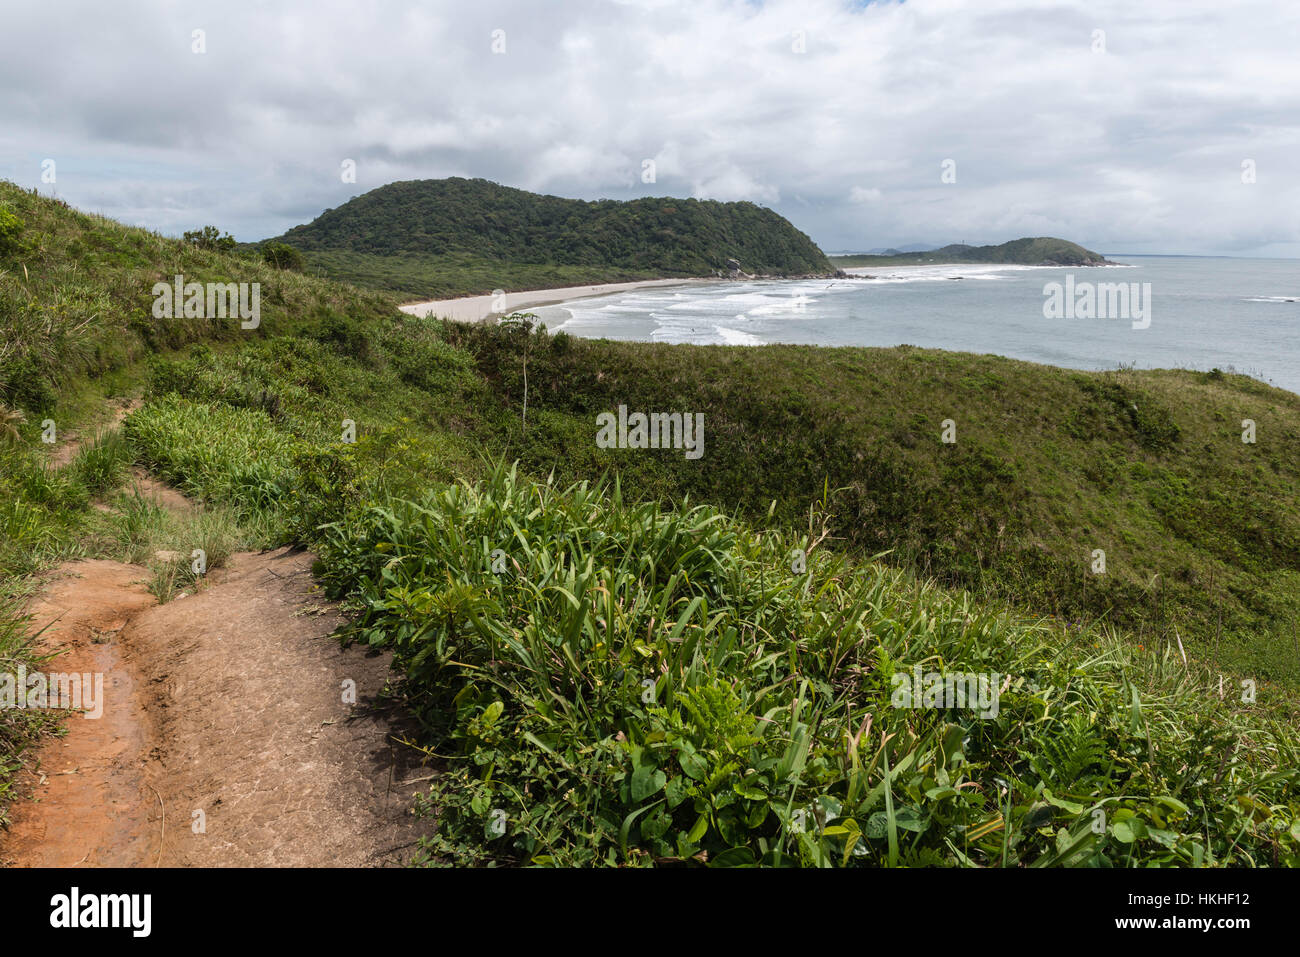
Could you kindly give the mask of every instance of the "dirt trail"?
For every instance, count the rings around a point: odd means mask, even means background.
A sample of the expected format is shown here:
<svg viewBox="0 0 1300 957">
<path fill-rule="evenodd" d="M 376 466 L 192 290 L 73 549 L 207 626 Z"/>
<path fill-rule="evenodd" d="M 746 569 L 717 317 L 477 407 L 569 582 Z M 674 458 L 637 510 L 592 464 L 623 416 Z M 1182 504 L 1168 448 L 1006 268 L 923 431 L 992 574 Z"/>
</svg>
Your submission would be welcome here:
<svg viewBox="0 0 1300 957">
<path fill-rule="evenodd" d="M 24 865 L 123 865 L 136 862 L 148 849 L 140 843 L 149 812 L 139 799 L 146 790 L 140 756 L 146 749 L 138 678 L 124 660 L 124 650 L 117 638 L 133 616 L 156 603 L 144 585 L 146 569 L 105 561 L 84 561 L 63 566 L 40 599 L 29 607 L 34 629 L 46 628 L 42 642 L 45 652 L 66 651 L 42 666 L 44 672 L 103 674 L 103 695 L 108 702 L 100 719 L 70 716 L 67 736 L 50 741 L 39 752 L 39 762 L 25 771 L 18 792 L 31 788 L 39 803 L 17 800 L 10 806 L 11 826 L 0 838 L 0 862 Z"/>
<path fill-rule="evenodd" d="M 408 750 L 390 745 L 390 716 L 373 705 L 389 674 L 388 657 L 342 647 L 330 637 L 338 615 L 313 589 L 308 552 L 280 551 L 237 554 L 194 595 L 159 606 L 145 587 L 147 568 L 105 561 L 75 561 L 62 566 L 31 610 L 37 628 L 53 623 L 42 637 L 46 650 L 67 652 L 44 666 L 45 672 L 101 672 L 105 676 L 103 718 L 69 717 L 66 736 L 44 745 L 27 776 L 35 801 L 14 801 L 9 829 L 0 834 L 0 863 L 19 866 L 354 866 L 404 863 L 429 825 L 408 813 L 412 795 L 428 772 L 409 766 Z M 344 700 L 344 682 L 355 681 L 355 705 Z"/>
<path fill-rule="evenodd" d="M 142 400 L 137 398 L 120 400 L 109 410 L 107 418 L 96 427 L 93 434 L 89 435 L 80 430 L 74 429 L 63 433 L 61 441 L 50 450 L 50 465 L 61 468 L 71 463 L 87 440 L 102 432 L 109 431 L 119 426 L 129 414 L 142 406 Z"/>
<path fill-rule="evenodd" d="M 339 645 L 330 635 L 340 620 L 312 590 L 310 553 L 282 550 L 261 554 L 240 554 L 214 576 L 214 584 L 193 596 L 148 610 L 128 626 L 123 640 L 137 656 L 152 689 L 146 711 L 157 732 L 158 754 L 149 767 L 149 779 L 163 795 L 167 808 L 163 865 L 350 866 L 399 863 L 409 858 L 421 827 L 408 812 L 413 789 L 399 783 L 423 775 L 400 763 L 401 753 L 389 745 L 387 717 L 370 707 L 389 676 L 389 657 Z M 195 810 L 206 816 L 206 833 L 194 833 Z M 345 701 L 345 683 L 355 683 L 355 706 Z"/>
</svg>

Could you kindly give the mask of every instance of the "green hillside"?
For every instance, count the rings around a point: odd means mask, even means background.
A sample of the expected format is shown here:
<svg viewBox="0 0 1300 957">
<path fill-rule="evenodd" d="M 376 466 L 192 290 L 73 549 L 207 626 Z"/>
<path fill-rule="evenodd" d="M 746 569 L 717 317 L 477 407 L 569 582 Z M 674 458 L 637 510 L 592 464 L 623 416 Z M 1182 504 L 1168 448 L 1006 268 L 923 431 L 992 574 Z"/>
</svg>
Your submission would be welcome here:
<svg viewBox="0 0 1300 957">
<path fill-rule="evenodd" d="M 974 246 L 955 244 L 924 252 L 902 252 L 880 255 L 855 255 L 829 257 L 837 268 L 867 267 L 877 265 L 889 265 L 978 263 L 1032 265 L 1077 266 L 1105 265 L 1109 263 L 1103 256 L 1066 240 L 1049 237 L 1016 239 L 999 245 Z"/>
<path fill-rule="evenodd" d="M 729 271 L 729 260 L 736 260 L 745 273 L 771 275 L 827 274 L 834 271 L 824 255 L 810 239 L 773 211 L 747 202 L 731 203 L 670 198 L 587 201 L 535 194 L 477 179 L 450 178 L 392 183 L 362 195 L 277 238 L 305 252 L 310 263 L 328 275 L 402 292 L 442 294 L 447 288 L 444 274 L 473 276 L 480 268 L 484 275 L 470 283 L 474 292 L 572 282 L 614 281 L 618 279 L 710 275 Z"/>
<path fill-rule="evenodd" d="M 485 294 L 502 288 L 511 292 L 664 278 L 664 273 L 655 270 L 618 267 L 505 262 L 469 252 L 452 252 L 439 256 L 415 253 L 382 255 L 343 250 L 320 250 L 303 253 L 311 274 L 395 295 L 405 299 L 433 300 Z"/>
<path fill-rule="evenodd" d="M 878 349 L 774 345 L 755 350 L 563 339 L 531 354 L 529 364 L 530 432 L 508 437 L 510 453 L 535 470 L 575 479 L 617 465 L 625 487 L 642 494 L 724 504 L 757 521 L 770 516 L 787 527 L 806 526 L 814 491 L 836 539 L 863 555 L 889 551 L 893 560 L 946 582 L 1072 620 L 1102 618 L 1141 635 L 1170 636 L 1177 627 L 1188 647 L 1276 679 L 1300 677 L 1295 624 L 1300 615 L 1300 456 L 1300 397 L 1243 376 L 1171 371 L 1078 372 L 1001 358 L 902 347 Z M 710 424 L 706 466 L 677 455 L 638 456 L 593 448 L 588 438 L 596 413 L 623 404 L 634 409 L 678 409 L 702 412 Z M 491 327 L 455 327 L 449 339 L 474 355 L 479 372 L 504 396 L 519 397 L 523 387 L 516 348 Z M 1240 441 L 1245 418 L 1269 425 L 1253 445 Z M 1106 552 L 1106 574 L 1091 573 L 1092 552 Z M 942 442 L 945 419 L 953 421 L 955 443 Z"/>
<path fill-rule="evenodd" d="M 351 614 L 342 637 L 393 652 L 397 682 L 437 773 L 416 810 L 438 815 L 438 834 L 419 849 L 422 862 L 558 865 L 1269 866 L 1300 864 L 1295 626 L 1300 609 L 1300 397 L 1239 376 L 1171 371 L 1084 373 L 1004 359 L 915 349 L 723 348 L 584 341 L 514 325 L 453 325 L 399 314 L 392 299 L 127 227 L 0 182 L 0 657 L 31 661 L 16 602 L 41 570 L 71 555 L 155 554 L 147 525 L 94 508 L 121 487 L 125 465 L 140 464 L 207 506 L 188 535 L 254 544 L 299 543 L 316 549 L 320 582 Z M 261 282 L 263 315 L 257 330 L 228 319 L 154 319 L 150 288 L 181 271 L 189 281 Z M 705 454 L 596 447 L 596 415 L 619 408 L 704 414 Z M 911 669 L 996 675 L 1002 692 L 995 715 L 956 706 L 901 707 L 892 690 Z M 63 470 L 50 468 L 40 420 L 92 434 L 114 399 L 143 404 Z M 0 798 L 24 747 L 45 730 L 38 712 L 0 711 Z M 157 568 L 152 586 L 163 599 L 176 593 L 176 569 Z M 1240 442 L 1242 418 L 1258 422 L 1258 444 Z M 356 443 L 341 441 L 345 418 L 357 424 Z"/>
</svg>

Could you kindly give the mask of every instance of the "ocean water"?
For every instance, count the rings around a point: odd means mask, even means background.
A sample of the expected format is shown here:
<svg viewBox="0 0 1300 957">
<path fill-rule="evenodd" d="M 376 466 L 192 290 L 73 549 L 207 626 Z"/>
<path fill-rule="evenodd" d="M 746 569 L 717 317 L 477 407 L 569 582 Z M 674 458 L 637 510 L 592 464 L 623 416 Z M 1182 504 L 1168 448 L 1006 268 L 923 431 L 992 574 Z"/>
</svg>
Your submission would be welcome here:
<svg viewBox="0 0 1300 957">
<path fill-rule="evenodd" d="M 681 343 L 759 346 L 773 342 L 836 346 L 889 346 L 902 344 L 999 355 L 1071 368 L 1104 370 L 1130 364 L 1139 368 L 1222 369 L 1246 374 L 1300 393 L 1300 261 L 1185 257 L 1111 257 L 1122 266 L 1083 268 L 978 265 L 882 267 L 858 270 L 849 280 L 744 281 L 638 290 L 535 309 L 551 330 L 585 337 Z M 1127 317 L 1045 317 L 1048 283 L 1073 284 L 1075 303 L 1083 293 L 1083 284 L 1136 283 L 1150 323 L 1144 326 L 1132 302 Z"/>
</svg>

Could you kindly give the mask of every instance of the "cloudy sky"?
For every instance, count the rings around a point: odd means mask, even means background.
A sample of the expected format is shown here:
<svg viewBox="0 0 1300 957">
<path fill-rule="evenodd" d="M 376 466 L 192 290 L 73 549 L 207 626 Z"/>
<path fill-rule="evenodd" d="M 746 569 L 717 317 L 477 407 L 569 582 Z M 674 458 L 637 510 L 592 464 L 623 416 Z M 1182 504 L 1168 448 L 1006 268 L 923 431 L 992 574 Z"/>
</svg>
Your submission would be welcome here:
<svg viewBox="0 0 1300 957">
<path fill-rule="evenodd" d="M 1300 5 L 1293 2 L 939 0 L 869 3 L 835 0 L 548 0 L 235 2 L 47 1 L 6 5 L 0 52 L 0 176 L 59 195 L 76 206 L 173 234 L 211 222 L 244 241 L 266 238 L 389 181 L 461 175 L 571 197 L 691 196 L 762 203 L 785 215 L 828 251 L 956 241 L 999 242 L 1024 235 L 1060 235 L 1102 252 L 1300 256 Z M 347 160 L 355 162 L 355 184 L 343 181 Z"/>
</svg>

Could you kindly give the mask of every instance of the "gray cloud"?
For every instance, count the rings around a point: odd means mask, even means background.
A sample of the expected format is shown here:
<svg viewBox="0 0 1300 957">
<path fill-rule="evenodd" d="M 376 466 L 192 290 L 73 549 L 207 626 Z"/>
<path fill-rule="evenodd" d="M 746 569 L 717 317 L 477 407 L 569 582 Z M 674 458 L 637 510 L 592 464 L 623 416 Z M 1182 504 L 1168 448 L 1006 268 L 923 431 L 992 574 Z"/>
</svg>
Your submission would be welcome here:
<svg viewBox="0 0 1300 957">
<path fill-rule="evenodd" d="M 272 235 L 388 181 L 453 175 L 478 176 L 533 190 L 587 198 L 669 194 L 758 201 L 786 215 L 828 250 L 920 242 L 995 242 L 1021 235 L 1055 233 L 1105 251 L 1300 255 L 1300 189 L 1294 173 L 1300 140 L 1300 94 L 1294 48 L 1300 9 L 1269 1 L 1222 5 L 1196 0 L 1097 3 L 930 0 L 865 5 L 837 0 L 494 0 L 473 3 L 317 2 L 53 2 L 8 10 L 0 55 L 0 176 L 57 193 L 74 204 L 172 234 L 210 222 L 249 240 Z M 56 159 L 57 183 L 41 185 L 40 163 Z M 339 179 L 344 159 L 357 162 L 356 184 Z M 956 161 L 956 183 L 940 182 L 941 162 Z M 1254 160 L 1258 182 L 1242 184 L 1244 160 Z M 641 183 L 642 163 L 652 159 L 658 182 Z M 194 30 L 205 30 L 206 53 L 191 52 Z"/>
</svg>

